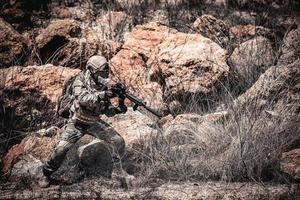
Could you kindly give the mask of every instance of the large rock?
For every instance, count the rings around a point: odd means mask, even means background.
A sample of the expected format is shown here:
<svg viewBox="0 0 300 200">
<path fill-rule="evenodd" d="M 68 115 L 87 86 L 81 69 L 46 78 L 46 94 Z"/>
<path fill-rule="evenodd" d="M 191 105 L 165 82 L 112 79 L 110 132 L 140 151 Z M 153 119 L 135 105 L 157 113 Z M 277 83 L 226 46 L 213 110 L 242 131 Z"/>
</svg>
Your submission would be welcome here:
<svg viewBox="0 0 300 200">
<path fill-rule="evenodd" d="M 259 110 L 268 109 L 275 112 L 280 116 L 284 116 L 284 120 L 295 120 L 299 119 L 299 111 L 300 107 L 299 102 L 300 96 L 298 91 L 300 86 L 299 82 L 300 74 L 300 61 L 298 58 L 294 63 L 286 65 L 272 66 L 263 74 L 259 78 L 252 87 L 248 89 L 245 93 L 240 96 L 235 100 L 235 104 L 241 106 L 245 109 L 252 109 Z"/>
<path fill-rule="evenodd" d="M 263 37 L 259 36 L 251 40 L 246 41 L 236 48 L 234 50 L 230 58 L 235 71 L 241 76 L 241 83 L 244 83 L 246 87 L 252 84 L 259 76 L 261 74 L 269 67 L 274 63 L 274 54 L 271 42 L 267 39 Z"/>
<path fill-rule="evenodd" d="M 281 55 L 278 62 L 280 64 L 288 64 L 292 63 L 297 59 L 300 57 L 300 25 L 298 28 L 290 31 L 285 38 L 284 38 L 282 47 L 281 48 Z"/>
<path fill-rule="evenodd" d="M 119 51 L 121 43 L 107 38 L 105 34 L 111 33 L 107 26 L 106 21 L 96 22 L 93 26 L 90 25 L 91 21 L 90 16 L 82 16 L 77 16 L 82 23 L 72 19 L 54 20 L 36 37 L 37 47 L 39 55 L 34 58 L 35 62 L 48 63 L 68 67 L 83 69 L 88 59 L 92 56 L 100 53 L 109 59 Z M 120 21 L 115 22 L 116 26 L 114 30 L 118 36 L 118 33 L 120 26 L 123 21 L 119 18 Z M 69 7 L 68 9 L 73 17 L 81 14 L 81 7 L 77 13 Z M 106 33 L 102 32 L 104 31 L 109 31 Z"/>
<path fill-rule="evenodd" d="M 144 139 L 149 136 L 154 134 L 155 135 L 158 131 L 158 127 L 156 123 L 157 121 L 154 116 L 151 116 L 152 114 L 140 108 L 139 111 L 134 111 L 130 108 L 128 108 L 128 110 L 126 114 L 117 115 L 113 117 L 109 118 L 104 116 L 101 118 L 106 121 L 113 126 L 116 131 L 122 135 L 122 136 L 125 140 L 128 147 L 133 145 L 138 144 Z"/>
<path fill-rule="evenodd" d="M 169 36 L 160 44 L 156 48 L 156 53 L 146 64 L 152 68 L 151 75 L 154 80 L 163 82 L 165 95 L 164 97 L 169 100 L 173 98 L 182 102 L 186 101 L 185 97 L 192 98 L 196 98 L 205 95 L 209 96 L 217 90 L 221 83 L 228 75 L 229 68 L 226 62 L 226 51 L 217 44 L 213 42 L 209 39 L 197 34 L 176 33 Z"/>
<path fill-rule="evenodd" d="M 283 153 L 281 159 L 281 170 L 286 173 L 287 173 L 296 179 L 300 180 L 300 149 L 294 149 L 294 150 L 287 152 Z"/>
<path fill-rule="evenodd" d="M 104 142 L 100 140 L 94 139 L 93 141 L 85 145 L 79 147 L 78 149 L 78 153 L 79 161 L 81 165 L 82 169 L 83 167 L 86 175 L 101 175 L 108 176 L 111 174 L 113 167 L 112 159 L 110 151 L 108 147 Z"/>
<path fill-rule="evenodd" d="M 74 37 L 79 37 L 81 33 L 81 29 L 78 22 L 74 20 L 64 19 L 66 20 L 55 20 L 50 23 L 47 28 L 43 29 L 39 35 L 36 38 L 37 47 L 40 49 L 45 48 L 45 46 L 50 45 L 51 41 L 56 37 L 56 38 L 61 37 L 61 40 L 67 40 Z"/>
<path fill-rule="evenodd" d="M 23 91 L 30 90 L 37 91 L 41 94 L 44 95 L 53 102 L 56 102 L 58 97 L 61 93 L 64 82 L 66 80 L 70 77 L 78 74 L 81 70 L 49 65 L 45 65 L 43 66 L 13 67 L 1 70 L 1 74 L 2 78 L 0 79 L 4 80 L 4 85 L 7 87 L 19 87 Z"/>
<path fill-rule="evenodd" d="M 136 26 L 134 30 L 129 34 L 125 43 L 122 50 L 118 54 L 112 58 L 111 63 L 112 70 L 115 77 L 129 87 L 134 94 L 142 98 L 146 101 L 148 105 L 154 107 L 159 108 L 163 107 L 163 98 L 162 100 L 163 93 L 160 85 L 156 82 L 151 81 L 149 77 L 149 68 L 146 64 L 147 59 L 154 53 L 154 48 L 159 44 L 171 33 L 175 33 L 176 31 L 160 24 L 154 23 L 150 23 L 142 26 Z"/>
<path fill-rule="evenodd" d="M 198 32 L 204 36 L 209 38 L 223 47 L 226 47 L 228 43 L 229 39 L 228 27 L 225 23 L 225 22 L 210 15 L 203 15 L 197 19 L 194 23 L 193 26 Z"/>
<path fill-rule="evenodd" d="M 166 118 L 168 119 L 162 119 L 166 121 L 162 125 L 162 131 L 164 135 L 167 139 L 171 146 L 182 145 L 189 145 L 189 146 L 193 145 L 197 148 L 203 148 L 207 146 L 210 138 L 209 131 L 204 130 L 210 127 L 214 127 L 214 124 L 218 123 L 222 123 L 227 117 L 229 113 L 225 112 L 219 112 L 207 114 L 202 116 L 202 115 L 195 114 L 189 113 L 177 115 L 174 119 Z M 202 145 L 203 146 L 199 146 L 199 144 Z"/>
<path fill-rule="evenodd" d="M 178 32 L 158 23 L 150 23 L 145 25 L 136 27 L 129 35 L 121 51 L 111 60 L 113 72 L 117 77 L 134 91 L 135 94 L 146 100 L 149 105 L 159 109 L 163 110 L 165 98 L 169 101 L 185 96 L 194 95 L 208 95 L 213 92 L 227 75 L 229 68 L 226 62 L 226 51 L 209 39 L 197 34 L 187 34 Z"/>
<path fill-rule="evenodd" d="M 23 38 L 20 34 L 11 27 L 11 25 L 6 22 L 2 19 L 0 17 L 0 68 L 1 68 L 14 64 L 22 64 L 24 57 L 26 53 L 26 49 L 27 47 Z"/>
<path fill-rule="evenodd" d="M 62 131 L 58 130 L 56 131 L 58 132 L 53 135 L 49 136 L 44 136 L 37 133 L 35 134 L 29 135 L 22 140 L 20 144 L 15 145 L 9 150 L 4 159 L 3 169 L 2 169 L 4 173 L 8 173 L 11 170 L 13 170 L 14 165 L 19 162 L 22 161 L 22 163 L 26 161 L 25 157 L 33 157 L 41 161 L 45 161 L 54 148 L 59 136 L 61 132 Z"/>
<path fill-rule="evenodd" d="M 98 42 L 99 41 L 95 42 L 93 37 L 91 37 L 87 34 L 89 29 L 86 28 L 84 23 L 80 24 L 78 21 L 74 20 L 66 19 L 61 20 L 54 20 L 44 29 L 41 32 L 36 38 L 36 42 L 39 55 L 36 60 L 43 63 L 51 63 L 55 65 L 59 65 L 69 67 L 84 68 L 87 59 L 91 56 L 99 53 L 99 49 Z M 84 31 L 81 30 L 84 29 Z"/>
</svg>

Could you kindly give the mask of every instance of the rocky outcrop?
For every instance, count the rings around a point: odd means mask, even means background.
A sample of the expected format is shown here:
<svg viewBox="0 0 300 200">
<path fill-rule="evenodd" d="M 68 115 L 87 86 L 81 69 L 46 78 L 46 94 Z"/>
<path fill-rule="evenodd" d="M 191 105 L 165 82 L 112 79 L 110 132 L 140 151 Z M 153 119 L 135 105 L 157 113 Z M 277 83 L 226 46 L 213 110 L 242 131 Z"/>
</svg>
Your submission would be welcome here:
<svg viewBox="0 0 300 200">
<path fill-rule="evenodd" d="M 154 48 L 164 40 L 169 34 L 171 32 L 175 33 L 176 31 L 165 26 L 155 23 L 151 23 L 143 26 L 138 26 L 129 34 L 125 43 L 122 50 L 118 54 L 112 58 L 111 63 L 112 70 L 114 75 L 127 86 L 137 95 L 142 98 L 147 102 L 149 106 L 153 106 L 157 108 L 161 108 L 163 103 L 163 98 L 162 100 L 163 93 L 161 88 L 159 84 L 150 80 L 149 73 L 149 68 L 146 64 L 146 62 L 150 56 L 154 53 Z"/>
<path fill-rule="evenodd" d="M 78 48 L 79 45 L 75 38 L 81 36 L 81 29 L 78 22 L 74 20 L 70 20 L 66 19 L 67 20 L 56 20 L 51 22 L 47 28 L 43 29 L 39 35 L 35 39 L 39 53 L 41 61 L 44 63 L 53 63 L 57 64 L 62 61 L 65 57 L 70 55 L 74 48 Z"/>
<path fill-rule="evenodd" d="M 151 114 L 141 108 L 139 110 L 141 111 L 135 111 L 135 112 L 130 108 L 129 108 L 126 114 L 118 115 L 115 116 L 111 118 L 108 118 L 104 116 L 101 118 L 106 121 L 114 127 L 117 132 L 121 134 L 124 138 L 128 146 L 140 143 L 142 139 L 146 138 L 146 137 L 157 133 L 158 126 L 157 126 L 155 117 L 151 116 Z"/>
<path fill-rule="evenodd" d="M 55 133 L 52 138 L 49 136 L 42 136 L 38 134 L 36 135 L 30 135 L 24 138 L 21 143 L 16 145 L 12 147 L 6 155 L 4 159 L 3 169 L 2 169 L 4 173 L 9 173 L 11 169 L 12 170 L 16 172 L 21 170 L 19 168 L 18 165 L 30 167 L 31 162 L 26 163 L 26 160 L 33 160 L 30 158 L 33 158 L 41 161 L 45 161 L 52 150 L 53 150 L 58 139 L 59 134 Z M 14 174 L 15 176 L 19 176 L 19 177 L 24 174 Z M 15 164 L 20 163 L 14 168 L 13 168 Z"/>
<path fill-rule="evenodd" d="M 162 25 L 158 23 L 151 23 L 141 26 L 137 26 L 129 35 L 122 49 L 111 61 L 113 72 L 117 77 L 134 91 L 139 96 L 144 99 L 150 105 L 163 110 L 164 101 L 172 102 L 172 100 L 177 99 L 182 102 L 184 98 L 190 96 L 209 95 L 213 92 L 227 75 L 229 68 L 226 62 L 226 51 L 209 39 L 197 34 L 189 34 L 181 33 Z"/>
<path fill-rule="evenodd" d="M 251 40 L 246 41 L 236 48 L 234 50 L 230 58 L 230 60 L 235 70 L 241 78 L 241 84 L 243 84 L 247 87 L 252 85 L 260 75 L 274 63 L 274 54 L 271 42 L 267 39 L 263 37 L 259 36 Z"/>
<path fill-rule="evenodd" d="M 119 42 L 112 40 L 117 38 L 108 39 L 104 34 L 104 30 L 106 35 L 110 33 L 106 32 L 112 26 L 106 25 L 106 21 L 97 22 L 95 26 L 89 25 L 91 22 L 90 16 L 80 16 L 78 17 L 85 22 L 79 23 L 80 22 L 72 19 L 64 19 L 54 20 L 44 29 L 41 32 L 35 39 L 37 44 L 38 54 L 34 59 L 36 62 L 49 63 L 66 67 L 77 68 L 83 69 L 88 59 L 92 56 L 97 54 L 101 54 L 105 56 L 109 59 L 118 52 L 121 46 Z M 116 35 L 123 21 L 120 18 L 121 22 L 116 22 L 114 31 L 115 31 Z M 68 7 L 68 10 L 73 17 L 81 14 L 79 9 L 78 13 L 73 13 L 72 9 Z"/>
<path fill-rule="evenodd" d="M 15 64 L 22 64 L 26 54 L 27 46 L 26 46 L 24 38 L 16 31 L 12 28 L 12 26 L 0 18 L 0 68 L 3 68 L 10 65 Z"/>
<path fill-rule="evenodd" d="M 228 26 L 225 23 L 225 22 L 210 15 L 203 15 L 197 19 L 194 23 L 193 26 L 197 31 L 198 32 L 204 36 L 209 38 L 220 45 L 220 46 L 225 47 L 228 45 L 229 40 L 228 36 L 229 36 L 228 30 Z"/>
<path fill-rule="evenodd" d="M 162 125 L 162 130 L 164 135 L 170 143 L 169 145 L 173 147 L 179 145 L 187 145 L 189 146 L 194 145 L 194 148 L 203 148 L 207 146 L 206 142 L 210 141 L 209 140 L 209 135 L 205 135 L 209 132 L 204 130 L 210 126 L 214 126 L 214 124 L 221 123 L 228 117 L 228 112 L 224 111 L 225 112 L 220 112 L 212 113 L 204 115 L 200 115 L 191 113 L 182 114 L 178 115 L 173 119 L 167 117 L 162 119 L 163 123 Z"/>
<path fill-rule="evenodd" d="M 300 108 L 298 103 L 300 98 L 299 93 L 299 85 L 300 69 L 299 67 L 300 63 L 299 59 L 294 62 L 294 63 L 287 65 L 272 66 L 262 75 L 259 78 L 252 87 L 248 89 L 245 93 L 238 97 L 235 101 L 236 104 L 245 108 L 257 110 L 263 110 L 263 108 L 268 108 L 269 110 L 277 112 L 278 115 L 283 116 L 285 120 L 295 120 L 299 119 L 299 110 Z"/>
<path fill-rule="evenodd" d="M 45 65 L 43 66 L 39 66 L 17 67 L 12 67 L 7 69 L 3 69 L 0 73 L 5 81 L 4 84 L 5 87 L 19 87 L 21 91 L 32 90 L 38 91 L 40 94 L 44 95 L 53 102 L 56 102 L 58 97 L 61 93 L 63 84 L 66 79 L 79 73 L 81 70 L 49 65 Z"/>
<path fill-rule="evenodd" d="M 286 173 L 290 175 L 295 179 L 300 180 L 300 149 L 294 149 L 294 150 L 287 152 L 283 153 L 281 159 L 281 170 Z"/>
<path fill-rule="evenodd" d="M 149 59 L 147 63 L 148 67 L 150 65 L 152 69 L 150 76 L 155 80 L 160 81 L 161 76 L 163 78 L 165 89 L 165 98 L 174 98 L 180 100 L 182 97 L 191 95 L 195 97 L 203 95 L 211 95 L 218 88 L 218 84 L 228 76 L 229 68 L 226 62 L 226 51 L 218 45 L 210 40 L 198 34 L 191 34 L 177 33 L 166 38 L 162 43 L 157 46 L 156 50 L 157 54 Z"/>
<path fill-rule="evenodd" d="M 281 48 L 281 55 L 278 62 L 280 64 L 288 64 L 292 63 L 297 59 L 300 57 L 300 25 L 298 28 L 290 31 L 285 38 L 284 38 L 282 47 Z"/>
<path fill-rule="evenodd" d="M 70 20 L 66 19 L 67 20 L 56 20 L 51 22 L 47 28 L 43 29 L 39 35 L 36 38 L 37 48 L 41 49 L 51 42 L 52 41 L 54 37 L 61 37 L 63 41 L 64 40 L 67 40 L 74 37 L 79 37 L 81 33 L 81 29 L 79 25 L 79 23 L 74 20 Z"/>
</svg>

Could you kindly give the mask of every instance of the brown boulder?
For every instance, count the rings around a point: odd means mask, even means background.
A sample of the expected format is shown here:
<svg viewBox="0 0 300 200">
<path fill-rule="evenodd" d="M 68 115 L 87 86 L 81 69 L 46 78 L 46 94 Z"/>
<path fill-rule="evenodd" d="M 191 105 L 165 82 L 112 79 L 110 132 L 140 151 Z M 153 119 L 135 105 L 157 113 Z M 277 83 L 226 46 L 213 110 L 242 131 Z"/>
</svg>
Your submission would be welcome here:
<svg viewBox="0 0 300 200">
<path fill-rule="evenodd" d="M 162 93 L 161 86 L 157 83 L 149 80 L 149 69 L 146 64 L 146 60 L 154 53 L 154 48 L 159 44 L 167 37 L 169 33 L 175 33 L 176 31 L 158 23 L 151 23 L 141 26 L 136 26 L 133 31 L 129 34 L 125 43 L 122 50 L 115 56 L 111 60 L 111 65 L 114 76 L 120 81 L 130 88 L 131 91 L 136 95 L 144 99 L 147 103 L 147 105 L 152 106 L 159 108 L 163 107 L 162 98 Z"/>
<path fill-rule="evenodd" d="M 39 53 L 39 56 L 36 57 L 36 60 L 44 63 L 51 63 L 57 65 L 68 67 L 77 68 L 83 69 L 88 59 L 92 56 L 97 54 L 101 54 L 109 58 L 117 52 L 120 48 L 120 44 L 111 40 L 104 40 L 101 34 L 101 30 L 98 30 L 97 27 L 85 27 L 88 24 L 82 23 L 81 24 L 77 21 L 68 19 L 62 20 L 54 20 L 50 23 L 48 27 L 42 30 L 40 34 L 36 38 L 37 45 Z M 85 29 L 81 29 L 83 25 Z"/>
<path fill-rule="evenodd" d="M 0 73 L 3 78 L 5 87 L 19 87 L 21 91 L 30 90 L 36 90 L 45 96 L 53 102 L 56 102 L 58 97 L 61 93 L 63 84 L 66 79 L 79 73 L 81 70 L 49 65 L 45 65 L 43 66 L 39 66 L 17 67 L 12 67 L 7 69 L 3 69 Z"/>
<path fill-rule="evenodd" d="M 135 94 L 146 100 L 148 104 L 159 109 L 164 109 L 164 98 L 168 99 L 169 101 L 182 95 L 197 94 L 210 94 L 213 90 L 217 88 L 217 84 L 225 77 L 229 69 L 226 63 L 226 52 L 220 46 L 208 39 L 198 34 L 187 34 L 178 32 L 158 23 L 150 23 L 145 25 L 136 27 L 129 35 L 122 49 L 111 61 L 113 74 L 133 90 Z M 162 94 L 167 91 L 168 96 L 164 97 Z"/>
<path fill-rule="evenodd" d="M 55 146 L 56 143 L 58 139 L 57 137 L 52 138 L 48 137 L 38 136 L 34 135 L 30 135 L 26 137 L 25 137 L 20 144 L 14 145 L 8 152 L 4 158 L 3 163 L 3 172 L 6 173 L 10 171 L 16 163 L 20 161 L 25 156 L 30 155 L 42 161 L 45 161 L 52 150 Z"/>
<path fill-rule="evenodd" d="M 286 173 L 290 175 L 296 179 L 300 180 L 300 149 L 294 149 L 294 150 L 287 152 L 283 153 L 281 159 L 281 170 Z"/>
<path fill-rule="evenodd" d="M 251 110 L 259 110 L 268 109 L 284 117 L 286 121 L 292 120 L 296 120 L 300 118 L 299 111 L 300 107 L 299 102 L 300 97 L 299 92 L 300 84 L 299 86 L 300 71 L 299 64 L 300 66 L 300 61 L 298 58 L 294 63 L 287 65 L 272 66 L 263 74 L 259 78 L 252 87 L 248 89 L 245 93 L 240 96 L 235 100 L 235 104 Z"/>
<path fill-rule="evenodd" d="M 22 64 L 26 50 L 27 47 L 23 38 L 20 34 L 11 27 L 11 25 L 6 22 L 2 19 L 0 17 L 0 68 L 15 64 Z"/>
<path fill-rule="evenodd" d="M 160 44 L 156 48 L 156 53 L 146 64 L 151 67 L 151 71 L 150 75 L 153 80 L 160 81 L 162 76 L 165 89 L 165 98 L 169 100 L 173 98 L 180 100 L 182 104 L 186 101 L 185 97 L 189 97 L 191 94 L 195 99 L 203 95 L 210 95 L 218 89 L 220 82 L 226 78 L 229 72 L 229 68 L 226 62 L 227 56 L 227 52 L 218 45 L 209 39 L 197 34 L 191 34 L 179 33 L 175 34 L 171 34 Z"/>
<path fill-rule="evenodd" d="M 197 31 L 198 32 L 204 36 L 209 38 L 220 45 L 224 47 L 226 47 L 228 43 L 229 39 L 228 37 L 229 35 L 228 31 L 228 27 L 225 23 L 225 22 L 210 15 L 203 15 L 197 19 L 194 23 L 193 26 Z"/>
<path fill-rule="evenodd" d="M 44 47 L 52 41 L 54 37 L 61 37 L 67 40 L 74 37 L 79 37 L 81 33 L 81 29 L 78 22 L 74 20 L 65 19 L 63 20 L 55 20 L 50 23 L 47 28 L 43 29 L 39 35 L 36 38 L 37 47 L 40 49 Z"/>
<path fill-rule="evenodd" d="M 274 54 L 271 42 L 268 39 L 261 36 L 259 36 L 251 40 L 246 41 L 239 46 L 235 48 L 230 58 L 232 64 L 234 69 L 238 74 L 241 78 L 241 83 L 247 86 L 251 85 L 259 76 L 263 72 L 274 63 Z"/>
<path fill-rule="evenodd" d="M 74 20 L 65 19 L 63 20 L 55 20 L 50 23 L 48 27 L 42 30 L 40 34 L 35 38 L 36 42 L 39 53 L 39 57 L 36 59 L 41 59 L 42 63 L 51 63 L 57 65 L 72 67 L 76 67 L 81 66 L 83 62 L 79 62 L 85 59 L 86 54 L 92 55 L 97 53 L 97 47 L 91 44 L 87 44 L 86 40 L 79 40 L 79 37 L 82 35 L 81 28 L 78 22 Z"/>
<path fill-rule="evenodd" d="M 109 118 L 103 116 L 102 119 L 113 126 L 114 128 L 125 140 L 127 147 L 130 146 L 138 144 L 145 138 L 153 134 L 157 134 L 157 126 L 156 121 L 151 114 L 147 113 L 147 111 L 133 111 L 133 110 L 129 108 L 126 114 L 117 115 L 113 117 Z"/>
</svg>

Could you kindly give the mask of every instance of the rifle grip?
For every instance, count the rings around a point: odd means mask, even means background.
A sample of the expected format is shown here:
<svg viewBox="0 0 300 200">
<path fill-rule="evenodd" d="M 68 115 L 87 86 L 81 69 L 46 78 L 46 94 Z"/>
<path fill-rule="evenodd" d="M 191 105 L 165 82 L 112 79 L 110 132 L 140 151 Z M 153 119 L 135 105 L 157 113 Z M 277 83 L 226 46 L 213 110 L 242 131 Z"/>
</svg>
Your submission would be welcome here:
<svg viewBox="0 0 300 200">
<path fill-rule="evenodd" d="M 133 106 L 133 110 L 136 111 L 139 105 L 137 104 L 136 104 Z"/>
</svg>

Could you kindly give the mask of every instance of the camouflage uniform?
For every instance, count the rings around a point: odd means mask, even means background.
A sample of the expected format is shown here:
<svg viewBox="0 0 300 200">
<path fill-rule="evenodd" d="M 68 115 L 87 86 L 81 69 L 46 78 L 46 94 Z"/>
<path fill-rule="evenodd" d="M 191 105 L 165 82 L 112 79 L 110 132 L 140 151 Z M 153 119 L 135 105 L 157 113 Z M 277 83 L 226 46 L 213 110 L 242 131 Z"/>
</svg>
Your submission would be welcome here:
<svg viewBox="0 0 300 200">
<path fill-rule="evenodd" d="M 108 143 L 112 153 L 113 158 L 117 158 L 124 153 L 125 145 L 124 139 L 107 123 L 99 119 L 99 115 L 104 114 L 108 116 L 113 116 L 113 115 L 126 112 L 126 108 L 123 103 L 123 107 L 115 107 L 110 104 L 110 99 L 107 95 L 105 86 L 98 86 L 95 82 L 90 71 L 86 70 L 77 76 L 73 84 L 73 94 L 75 99 L 71 109 L 71 116 L 68 123 L 65 128 L 60 141 L 44 166 L 43 169 L 44 174 L 49 177 L 52 173 L 58 169 L 69 149 L 85 134 L 89 134 Z M 100 82 L 106 80 L 99 80 Z"/>
</svg>

